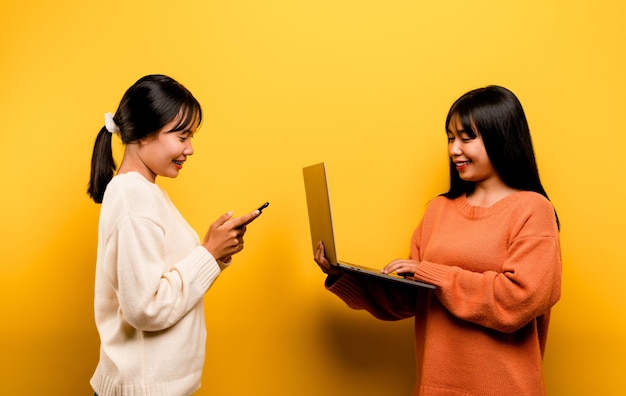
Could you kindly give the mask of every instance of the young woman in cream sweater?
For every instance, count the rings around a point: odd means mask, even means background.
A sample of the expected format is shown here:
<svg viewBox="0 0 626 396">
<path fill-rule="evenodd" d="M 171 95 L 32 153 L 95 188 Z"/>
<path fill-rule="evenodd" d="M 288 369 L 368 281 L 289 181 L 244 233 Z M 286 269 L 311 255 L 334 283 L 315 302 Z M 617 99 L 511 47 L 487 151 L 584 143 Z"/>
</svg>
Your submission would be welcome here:
<svg viewBox="0 0 626 396">
<path fill-rule="evenodd" d="M 202 241 L 176 208 L 164 190 L 155 183 L 157 176 L 176 178 L 193 152 L 191 140 L 203 120 L 200 104 L 187 89 L 171 78 L 163 75 L 149 75 L 140 79 L 126 91 L 115 114 L 105 114 L 105 125 L 98 134 L 93 151 L 91 177 L 88 192 L 94 201 L 102 204 L 99 223 L 95 289 L 95 319 L 101 342 L 100 359 L 90 383 L 98 396 L 122 395 L 187 396 L 199 389 L 205 355 L 206 328 L 204 318 L 203 297 L 215 280 L 231 261 L 231 257 L 243 250 L 243 238 L 247 225 L 260 214 L 258 210 L 235 219 L 230 212 L 223 215 L 211 225 Z M 111 141 L 115 134 L 125 144 L 123 159 L 115 176 L 116 167 L 112 156 Z"/>
</svg>

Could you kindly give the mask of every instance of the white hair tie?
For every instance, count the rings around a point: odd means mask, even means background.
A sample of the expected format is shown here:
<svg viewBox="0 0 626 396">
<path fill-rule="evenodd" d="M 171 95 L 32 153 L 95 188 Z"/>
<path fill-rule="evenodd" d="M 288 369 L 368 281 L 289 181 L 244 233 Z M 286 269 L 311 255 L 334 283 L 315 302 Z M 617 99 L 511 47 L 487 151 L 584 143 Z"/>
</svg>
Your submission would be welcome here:
<svg viewBox="0 0 626 396">
<path fill-rule="evenodd" d="M 110 112 L 107 113 L 106 112 L 104 116 L 105 120 L 105 127 L 109 133 L 114 134 L 121 132 L 119 128 L 116 124 L 113 118 L 113 114 Z"/>
</svg>

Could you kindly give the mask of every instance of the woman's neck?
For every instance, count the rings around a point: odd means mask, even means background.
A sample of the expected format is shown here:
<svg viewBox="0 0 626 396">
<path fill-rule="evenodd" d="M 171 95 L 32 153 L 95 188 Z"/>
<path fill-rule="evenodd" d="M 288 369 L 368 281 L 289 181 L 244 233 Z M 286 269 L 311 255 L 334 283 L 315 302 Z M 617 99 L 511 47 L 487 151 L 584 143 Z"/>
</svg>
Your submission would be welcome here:
<svg viewBox="0 0 626 396">
<path fill-rule="evenodd" d="M 489 207 L 507 196 L 520 191 L 506 185 L 502 182 L 489 184 L 481 183 L 477 183 L 473 192 L 467 195 L 466 199 L 469 204 L 473 206 L 484 207 Z"/>
<path fill-rule="evenodd" d="M 125 149 L 123 158 L 121 163 L 118 169 L 117 174 L 122 174 L 130 172 L 136 172 L 140 174 L 150 182 L 155 183 L 156 179 L 156 175 L 145 165 L 136 151 L 136 147 L 129 144 Z"/>
</svg>

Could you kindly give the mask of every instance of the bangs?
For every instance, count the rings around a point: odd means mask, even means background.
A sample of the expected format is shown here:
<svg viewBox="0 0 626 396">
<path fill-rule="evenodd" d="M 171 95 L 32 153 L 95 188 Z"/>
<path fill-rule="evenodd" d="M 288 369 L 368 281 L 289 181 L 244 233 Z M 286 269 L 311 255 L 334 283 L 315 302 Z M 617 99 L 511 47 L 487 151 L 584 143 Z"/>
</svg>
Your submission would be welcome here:
<svg viewBox="0 0 626 396">
<path fill-rule="evenodd" d="M 201 123 L 202 119 L 202 115 L 201 108 L 193 103 L 186 103 L 181 106 L 179 113 L 180 115 L 178 122 L 169 132 L 177 132 L 190 130 L 198 127 Z"/>
<path fill-rule="evenodd" d="M 477 99 L 474 91 L 471 91 L 459 98 L 451 107 L 446 118 L 446 123 L 445 130 L 447 131 L 450 123 L 453 117 L 457 116 L 464 132 L 471 138 L 476 138 L 481 132 L 481 128 L 478 127 L 481 121 L 477 122 L 476 112 L 480 113 L 480 103 Z"/>
<path fill-rule="evenodd" d="M 476 138 L 479 132 L 475 124 L 474 120 L 472 116 L 469 112 L 457 112 L 459 119 L 464 131 L 468 136 L 472 138 Z"/>
</svg>

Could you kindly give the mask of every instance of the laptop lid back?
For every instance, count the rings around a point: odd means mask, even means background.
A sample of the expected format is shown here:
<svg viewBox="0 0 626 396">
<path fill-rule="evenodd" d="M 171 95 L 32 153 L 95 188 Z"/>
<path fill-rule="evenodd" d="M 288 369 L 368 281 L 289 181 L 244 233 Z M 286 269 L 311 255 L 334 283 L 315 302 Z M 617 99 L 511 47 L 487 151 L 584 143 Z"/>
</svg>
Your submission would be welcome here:
<svg viewBox="0 0 626 396">
<path fill-rule="evenodd" d="M 310 228 L 312 248 L 314 255 L 320 240 L 324 245 L 326 256 L 331 265 L 337 265 L 337 256 L 333 228 L 330 202 L 325 163 L 323 162 L 303 168 L 303 172 L 308 212 Z"/>
</svg>

